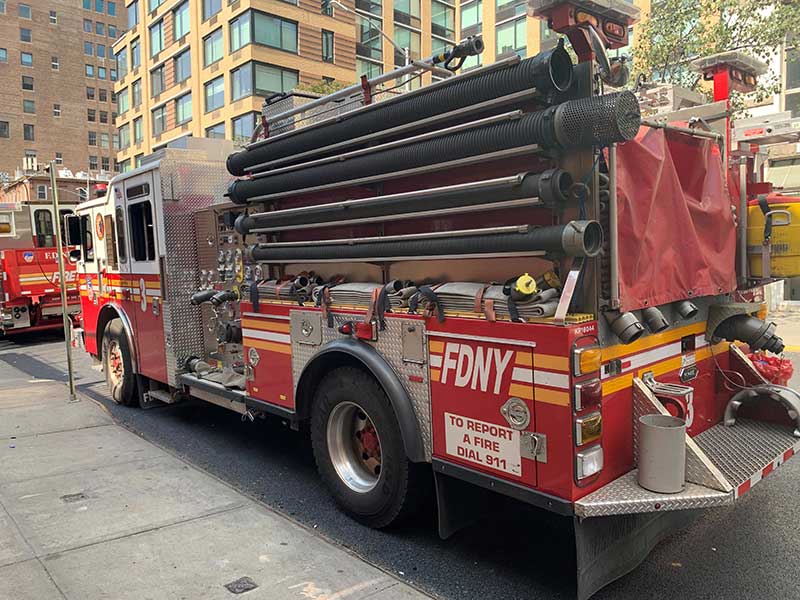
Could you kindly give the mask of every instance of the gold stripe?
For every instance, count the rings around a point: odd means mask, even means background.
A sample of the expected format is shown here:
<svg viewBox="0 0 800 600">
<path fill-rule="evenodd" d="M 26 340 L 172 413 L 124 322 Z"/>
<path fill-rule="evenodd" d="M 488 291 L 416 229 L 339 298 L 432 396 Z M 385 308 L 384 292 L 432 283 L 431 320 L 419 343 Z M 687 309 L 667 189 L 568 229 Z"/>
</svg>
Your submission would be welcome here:
<svg viewBox="0 0 800 600">
<path fill-rule="evenodd" d="M 530 351 L 517 351 L 515 358 L 515 365 L 528 367 L 532 366 L 532 356 Z"/>
<path fill-rule="evenodd" d="M 515 383 L 512 383 L 509 388 L 509 396 L 516 396 L 523 399 L 532 400 L 534 399 L 534 392 L 532 386 L 528 385 L 523 385 Z"/>
<path fill-rule="evenodd" d="M 440 380 L 441 370 L 439 369 L 435 369 L 431 368 L 430 371 L 430 377 L 431 381 L 439 382 Z"/>
<path fill-rule="evenodd" d="M 702 322 L 658 334 L 654 334 L 641 339 L 631 344 L 625 345 L 621 344 L 602 349 L 602 358 L 603 362 L 637 353 L 662 345 L 679 340 L 688 335 L 697 335 L 705 332 L 706 328 L 706 323 Z"/>
<path fill-rule="evenodd" d="M 558 391 L 537 387 L 535 389 L 535 398 L 536 402 L 541 402 L 561 406 L 569 406 L 570 402 L 569 392 Z"/>
<path fill-rule="evenodd" d="M 540 368 L 569 373 L 569 358 L 564 356 L 548 355 L 544 354 L 534 353 L 534 363 L 535 367 Z"/>
<path fill-rule="evenodd" d="M 291 354 L 291 346 L 288 344 L 283 344 L 264 341 L 248 338 L 243 338 L 244 346 L 253 347 L 273 352 L 285 354 Z"/>
<path fill-rule="evenodd" d="M 430 352 L 438 353 L 442 353 L 444 349 L 444 341 L 432 340 L 429 343 L 429 348 Z"/>
<path fill-rule="evenodd" d="M 269 322 L 261 320 L 249 319 L 242 319 L 242 327 L 267 331 L 279 332 L 290 333 L 290 324 L 282 322 Z"/>
</svg>

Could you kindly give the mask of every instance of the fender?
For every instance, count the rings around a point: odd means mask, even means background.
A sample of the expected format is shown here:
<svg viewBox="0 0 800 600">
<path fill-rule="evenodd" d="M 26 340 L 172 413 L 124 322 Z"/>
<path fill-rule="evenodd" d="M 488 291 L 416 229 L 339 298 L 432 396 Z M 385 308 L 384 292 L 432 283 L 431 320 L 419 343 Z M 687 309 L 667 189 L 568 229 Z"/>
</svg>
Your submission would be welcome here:
<svg viewBox="0 0 800 600">
<path fill-rule="evenodd" d="M 353 359 L 368 370 L 379 383 L 387 395 L 399 423 L 407 458 L 413 462 L 426 462 L 426 457 L 418 420 L 414 412 L 411 400 L 396 374 L 383 357 L 371 345 L 352 339 L 338 339 L 328 343 L 305 365 L 297 384 L 296 397 L 300 400 L 304 391 L 310 392 L 318 379 L 319 373 L 331 370 L 322 366 L 335 355 L 346 356 L 352 364 Z M 298 406 L 298 410 L 308 410 L 309 401 L 303 406 Z"/>
<path fill-rule="evenodd" d="M 134 373 L 138 373 L 138 368 L 137 351 L 133 331 L 130 320 L 123 308 L 117 302 L 111 301 L 105 304 L 100 311 L 98 318 L 97 325 L 102 324 L 103 333 L 108 322 L 114 318 L 118 318 L 121 320 L 128 344 L 131 351 L 131 360 Z M 100 334 L 99 327 L 96 327 L 95 334 L 96 338 Z M 102 339 L 98 339 L 98 349 L 102 347 Z"/>
</svg>

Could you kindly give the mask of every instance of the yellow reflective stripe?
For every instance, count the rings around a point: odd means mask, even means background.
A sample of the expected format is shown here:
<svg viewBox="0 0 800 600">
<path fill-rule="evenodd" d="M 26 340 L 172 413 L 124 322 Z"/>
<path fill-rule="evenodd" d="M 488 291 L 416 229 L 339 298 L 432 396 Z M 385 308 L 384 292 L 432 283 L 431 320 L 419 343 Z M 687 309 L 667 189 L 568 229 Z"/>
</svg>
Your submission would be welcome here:
<svg viewBox="0 0 800 600">
<path fill-rule="evenodd" d="M 544 354 L 534 353 L 534 367 L 539 368 L 563 372 L 569 372 L 569 358 L 564 356 L 548 355 Z"/>
<path fill-rule="evenodd" d="M 698 335 L 705 332 L 706 328 L 706 323 L 702 322 L 657 334 L 650 335 L 637 341 L 627 345 L 620 344 L 602 349 L 602 358 L 603 362 L 630 355 L 662 345 L 679 340 L 688 335 Z"/>
<path fill-rule="evenodd" d="M 561 406 L 569 406 L 570 402 L 569 392 L 552 390 L 543 388 L 537 386 L 535 389 L 535 399 L 537 403 L 540 402 Z"/>
</svg>

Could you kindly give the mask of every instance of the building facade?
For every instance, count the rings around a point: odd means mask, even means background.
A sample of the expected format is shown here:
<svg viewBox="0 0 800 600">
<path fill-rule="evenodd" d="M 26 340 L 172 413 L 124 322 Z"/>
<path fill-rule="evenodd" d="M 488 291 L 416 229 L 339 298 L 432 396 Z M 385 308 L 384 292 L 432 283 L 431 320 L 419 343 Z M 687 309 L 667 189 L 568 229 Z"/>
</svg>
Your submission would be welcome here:
<svg viewBox="0 0 800 600">
<path fill-rule="evenodd" d="M 5 182 L 15 179 L 18 172 L 36 172 L 52 160 L 74 171 L 111 172 L 114 167 L 115 102 L 113 88 L 117 73 L 111 46 L 124 24 L 122 0 L 0 0 L 0 180 Z"/>
</svg>

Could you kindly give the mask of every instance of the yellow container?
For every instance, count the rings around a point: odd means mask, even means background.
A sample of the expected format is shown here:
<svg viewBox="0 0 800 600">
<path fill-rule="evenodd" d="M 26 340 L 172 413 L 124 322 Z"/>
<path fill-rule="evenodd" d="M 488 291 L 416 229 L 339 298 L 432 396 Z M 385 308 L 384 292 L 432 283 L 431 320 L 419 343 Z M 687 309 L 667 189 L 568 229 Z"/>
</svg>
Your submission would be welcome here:
<svg viewBox="0 0 800 600">
<path fill-rule="evenodd" d="M 770 211 L 789 211 L 789 224 L 780 226 L 772 225 L 771 245 L 770 276 L 775 277 L 795 277 L 800 276 L 800 198 L 773 196 L 768 199 Z M 763 277 L 761 252 L 764 236 L 765 217 L 757 203 L 751 203 L 748 208 L 747 242 L 750 276 L 757 277 Z M 773 215 L 773 223 L 783 222 L 787 220 L 786 214 Z"/>
</svg>

